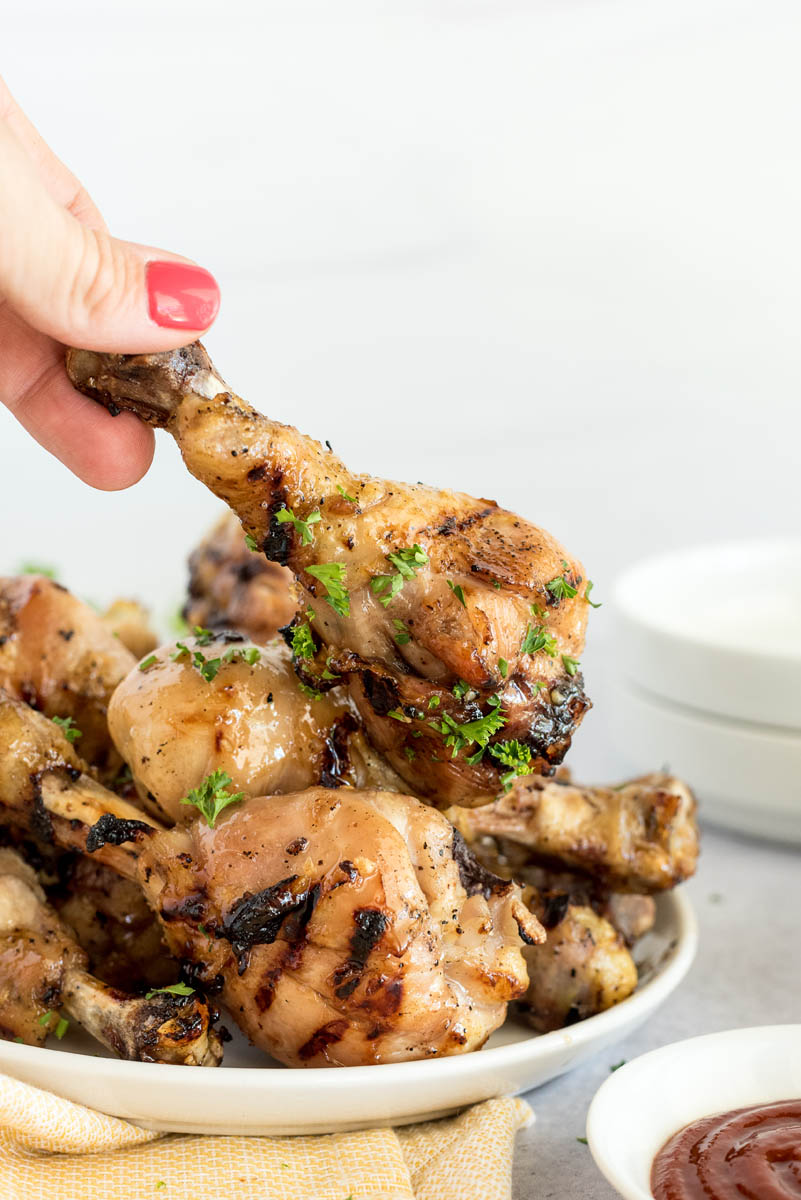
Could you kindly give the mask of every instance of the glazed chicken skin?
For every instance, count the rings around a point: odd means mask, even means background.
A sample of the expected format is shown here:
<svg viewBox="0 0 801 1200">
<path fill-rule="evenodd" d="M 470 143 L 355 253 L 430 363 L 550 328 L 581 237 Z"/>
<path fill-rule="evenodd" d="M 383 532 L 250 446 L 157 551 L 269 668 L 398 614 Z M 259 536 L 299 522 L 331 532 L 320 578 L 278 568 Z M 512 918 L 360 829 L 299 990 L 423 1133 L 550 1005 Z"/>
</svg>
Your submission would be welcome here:
<svg viewBox="0 0 801 1200">
<path fill-rule="evenodd" d="M 269 560 L 290 567 L 299 582 L 303 612 L 312 612 L 311 632 L 331 670 L 347 678 L 370 740 L 415 792 L 443 803 L 469 804 L 494 794 L 509 768 L 491 747 L 521 763 L 521 771 L 548 772 L 560 761 L 587 706 L 577 661 L 582 650 L 588 605 L 583 569 L 549 534 L 489 501 L 425 486 L 398 484 L 352 474 L 334 454 L 292 428 L 267 419 L 228 391 L 200 343 L 168 354 L 128 356 L 73 350 L 68 353 L 68 372 L 74 385 L 115 412 L 125 409 L 173 433 L 189 470 L 237 513 L 245 530 Z"/>
<path fill-rule="evenodd" d="M 85 953 L 48 903 L 32 869 L 12 850 L 0 849 L 0 1035 L 41 1046 L 50 1032 L 62 1036 L 68 1022 L 60 1015 L 61 1008 L 102 1044 L 123 1058 L 191 1065 L 218 1065 L 222 1055 L 220 1040 L 212 1028 L 208 1004 L 199 996 L 161 992 L 148 996 L 128 996 L 94 978 L 88 971 Z"/>
<path fill-rule="evenodd" d="M 687 785 L 672 776 L 653 774 L 617 787 L 581 787 L 572 783 L 533 777 L 516 781 L 509 791 L 484 807 L 468 810 L 453 808 L 447 814 L 469 842 L 487 836 L 504 839 L 527 848 L 533 858 L 564 868 L 586 872 L 612 891 L 650 894 L 672 888 L 695 873 L 699 848 L 695 800 Z"/>
<path fill-rule="evenodd" d="M 368 1064 L 463 1052 L 479 1047 L 505 1017 L 507 1002 L 524 995 L 528 982 L 521 948 L 545 937 L 541 925 L 524 905 L 518 886 L 491 875 L 479 865 L 445 817 L 413 798 L 384 792 L 313 788 L 291 796 L 259 797 L 226 807 L 213 827 L 198 817 L 190 826 L 165 830 L 82 773 L 73 749 L 52 722 L 8 698 L 0 704 L 0 737 L 14 752 L 0 767 L 0 818 L 46 831 L 59 844 L 82 849 L 138 883 L 162 924 L 168 946 L 190 976 L 216 995 L 255 1043 L 289 1065 Z"/>
<path fill-rule="evenodd" d="M 303 690 L 293 669 L 290 651 L 281 639 L 260 647 L 231 632 L 206 632 L 163 647 L 132 670 L 118 686 L 109 704 L 109 728 L 118 751 L 129 766 L 144 807 L 169 823 L 191 821 L 197 810 L 180 802 L 216 770 L 229 774 L 233 791 L 253 796 L 299 791 L 315 784 L 401 787 L 385 766 L 380 772 L 371 766 L 376 757 L 368 751 L 344 689 L 338 688 L 315 699 Z"/>
<path fill-rule="evenodd" d="M 80 734 L 80 748 L 83 759 L 100 768 L 112 772 L 120 765 L 109 736 L 106 717 L 109 701 L 115 688 L 135 664 L 135 658 L 94 611 L 59 584 L 43 576 L 25 575 L 0 579 L 0 688 L 51 717 L 71 718 Z"/>
<path fill-rule="evenodd" d="M 240 521 L 230 512 L 226 511 L 190 554 L 188 596 L 182 613 L 190 627 L 200 626 L 214 630 L 237 630 L 259 644 L 269 642 L 281 628 L 291 622 L 298 605 L 291 572 L 247 547 Z"/>
</svg>

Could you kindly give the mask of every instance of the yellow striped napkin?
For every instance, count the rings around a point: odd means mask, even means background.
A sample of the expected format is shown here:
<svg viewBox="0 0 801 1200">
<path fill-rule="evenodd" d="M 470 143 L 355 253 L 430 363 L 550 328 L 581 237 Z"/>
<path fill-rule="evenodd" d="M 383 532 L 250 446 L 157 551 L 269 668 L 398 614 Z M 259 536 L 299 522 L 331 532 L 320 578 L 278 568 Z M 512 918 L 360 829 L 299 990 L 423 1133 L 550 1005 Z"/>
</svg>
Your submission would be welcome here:
<svg viewBox="0 0 801 1200">
<path fill-rule="evenodd" d="M 155 1134 L 0 1074 L 0 1200 L 206 1200 L 422 1200 L 510 1200 L 513 1144 L 516 1132 L 534 1118 L 528 1105 L 520 1099 L 502 1098 L 480 1104 L 453 1118 L 405 1127 L 333 1135 L 274 1138 Z"/>
</svg>

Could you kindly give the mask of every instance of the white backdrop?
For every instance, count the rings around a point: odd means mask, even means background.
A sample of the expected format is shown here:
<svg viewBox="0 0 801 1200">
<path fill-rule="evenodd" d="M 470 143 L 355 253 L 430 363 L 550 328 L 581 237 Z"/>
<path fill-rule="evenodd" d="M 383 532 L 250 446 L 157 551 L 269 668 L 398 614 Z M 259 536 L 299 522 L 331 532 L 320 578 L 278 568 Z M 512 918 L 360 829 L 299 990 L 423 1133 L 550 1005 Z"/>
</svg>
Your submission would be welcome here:
<svg viewBox="0 0 801 1200">
<path fill-rule="evenodd" d="M 189 254 L 218 274 L 224 305 L 208 346 L 232 386 L 265 411 L 330 441 L 354 468 L 451 485 L 495 498 L 553 530 L 583 559 L 602 599 L 621 566 L 654 549 L 719 538 L 798 532 L 801 423 L 798 412 L 801 171 L 799 156 L 801 6 L 794 0 L 347 0 L 230 2 L 8 0 L 0 13 L 0 71 L 47 139 L 87 184 L 116 234 Z M 155 465 L 144 482 L 124 494 L 94 494 L 31 442 L 2 412 L 2 568 L 33 558 L 56 564 L 65 583 L 97 599 L 137 593 L 170 612 L 181 595 L 186 550 L 216 510 L 216 503 L 180 469 L 175 449 L 161 437 Z M 603 715 L 595 713 L 585 743 L 594 768 L 604 739 Z M 589 647 L 589 690 L 603 692 L 602 656 Z M 604 609 L 593 616 L 597 646 L 603 644 Z"/>
</svg>

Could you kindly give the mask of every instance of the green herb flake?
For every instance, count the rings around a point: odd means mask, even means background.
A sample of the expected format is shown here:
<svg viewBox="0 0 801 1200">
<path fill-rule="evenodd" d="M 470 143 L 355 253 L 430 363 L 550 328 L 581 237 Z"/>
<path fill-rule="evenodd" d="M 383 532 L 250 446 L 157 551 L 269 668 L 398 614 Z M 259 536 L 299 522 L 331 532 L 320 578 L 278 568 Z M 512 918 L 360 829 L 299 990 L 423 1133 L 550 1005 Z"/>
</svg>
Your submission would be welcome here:
<svg viewBox="0 0 801 1200">
<path fill-rule="evenodd" d="M 298 680 L 298 685 L 302 693 L 312 700 L 318 700 L 322 698 L 322 692 Z"/>
<path fill-rule="evenodd" d="M 183 982 L 178 982 L 174 984 L 159 988 L 154 988 L 146 993 L 145 999 L 148 1000 L 159 994 L 167 994 L 181 996 L 188 996 L 194 994 L 195 989 Z"/>
<path fill-rule="evenodd" d="M 505 792 L 509 791 L 515 779 L 532 773 L 530 748 L 516 740 L 510 740 L 489 746 L 489 753 L 501 765 L 510 769 L 501 776 L 501 782 Z"/>
<path fill-rule="evenodd" d="M 441 701 L 439 695 L 433 695 L 429 698 L 427 706 L 429 710 L 439 707 Z"/>
<path fill-rule="evenodd" d="M 304 621 L 293 627 L 291 648 L 294 657 L 301 659 L 312 659 L 317 651 L 309 622 Z"/>
<path fill-rule="evenodd" d="M 615 1072 L 625 1065 L 627 1060 L 624 1059 L 610 1066 L 610 1074 Z"/>
<path fill-rule="evenodd" d="M 212 631 L 201 626 L 194 626 L 194 636 L 199 646 L 205 646 L 214 640 L 215 635 Z"/>
<path fill-rule="evenodd" d="M 462 586 L 459 584 L 455 584 L 450 580 L 446 580 L 447 584 L 454 594 L 456 598 L 463 607 L 466 608 L 466 603 Z"/>
<path fill-rule="evenodd" d="M 498 669 L 500 674 L 503 679 L 507 678 L 508 674 L 508 662 L 503 658 L 499 658 L 498 663 Z"/>
<path fill-rule="evenodd" d="M 70 1022 L 66 1017 L 60 1017 L 54 1031 L 57 1039 L 62 1040 L 68 1030 Z"/>
<path fill-rule="evenodd" d="M 344 499 L 349 502 L 353 504 L 357 504 L 357 500 L 355 498 L 348 494 L 346 490 L 340 485 L 336 485 L 337 490 Z"/>
<path fill-rule="evenodd" d="M 395 569 L 393 574 L 385 574 L 373 576 L 370 581 L 370 587 L 373 594 L 379 595 L 382 606 L 387 607 L 402 589 L 406 581 L 413 578 L 419 570 L 429 562 L 428 554 L 416 543 L 410 548 L 402 548 L 386 555 L 387 561 Z"/>
<path fill-rule="evenodd" d="M 83 736 L 82 732 L 75 724 L 72 717 L 63 718 L 55 715 L 52 719 L 53 723 L 60 727 L 65 738 L 72 744 Z"/>
<path fill-rule="evenodd" d="M 233 784 L 229 773 L 218 769 L 206 777 L 198 788 L 193 789 L 179 802 L 183 805 L 191 805 L 197 808 L 209 826 L 213 828 L 221 812 L 230 805 L 240 801 L 245 797 L 243 792 L 230 794 L 227 789 Z"/>
<path fill-rule="evenodd" d="M 501 585 L 500 581 L 496 580 L 494 580 L 492 585 L 495 590 L 499 590 L 501 589 Z"/>
<path fill-rule="evenodd" d="M 321 521 L 321 515 L 319 510 L 315 510 L 305 519 L 296 517 L 291 509 L 286 507 L 275 513 L 275 518 L 279 524 L 292 523 L 301 540 L 301 546 L 311 545 L 314 539 L 311 526 Z"/>
<path fill-rule="evenodd" d="M 580 668 L 580 661 L 566 654 L 562 654 L 561 657 L 563 664 L 568 675 L 572 677 L 575 676 Z"/>
<path fill-rule="evenodd" d="M 387 716 L 404 723 L 411 724 L 411 718 L 409 717 L 399 709 L 392 709 L 387 712 Z"/>
<path fill-rule="evenodd" d="M 52 1010 L 47 1010 L 46 1012 L 39 1016 L 37 1023 L 41 1026 L 48 1024 L 51 1019 L 55 1014 Z"/>
<path fill-rule="evenodd" d="M 142 673 L 146 671 L 158 661 L 156 654 L 151 654 L 142 661 L 139 665 L 139 669 Z"/>
<path fill-rule="evenodd" d="M 393 625 L 396 631 L 394 637 L 395 642 L 399 645 L 406 645 L 410 640 L 410 634 L 405 622 L 396 618 L 393 621 Z"/>
<path fill-rule="evenodd" d="M 29 574 L 40 575 L 52 580 L 56 578 L 57 573 L 55 568 L 42 564 L 34 562 L 26 562 L 21 565 L 18 574 Z"/>
<path fill-rule="evenodd" d="M 588 580 L 585 590 L 584 597 L 588 604 L 595 609 L 602 607 L 602 602 L 594 602 L 591 598 L 591 593 L 594 587 L 594 584 L 592 580 Z"/>
<path fill-rule="evenodd" d="M 562 560 L 563 574 L 556 577 L 546 584 L 548 590 L 556 600 L 559 600 L 576 597 L 578 591 L 577 587 L 570 583 L 567 576 L 570 570 L 569 564 L 564 560 Z"/>
<path fill-rule="evenodd" d="M 521 645 L 520 653 L 532 655 L 543 651 L 551 657 L 555 657 L 557 650 L 557 642 L 555 636 L 549 633 L 544 626 L 528 626 Z"/>
<path fill-rule="evenodd" d="M 345 585 L 346 569 L 344 563 L 338 562 L 311 564 L 306 569 L 307 573 L 321 582 L 325 590 L 327 603 L 341 616 L 346 617 L 350 615 L 350 600 L 348 591 Z"/>
<path fill-rule="evenodd" d="M 245 535 L 245 543 L 247 548 L 252 552 L 258 552 L 259 548 L 258 544 L 254 538 L 249 533 Z"/>
<path fill-rule="evenodd" d="M 578 1137 L 577 1136 L 576 1141 L 584 1145 L 588 1145 L 588 1139 L 585 1137 Z"/>
<path fill-rule="evenodd" d="M 451 758 L 456 758 L 457 754 L 463 749 L 475 743 L 480 749 L 468 759 L 468 763 L 479 762 L 490 739 L 506 722 L 506 717 L 500 709 L 500 699 L 496 696 L 488 700 L 491 711 L 472 721 L 459 724 L 448 713 L 444 714 L 438 729 L 444 739 L 446 746 L 452 750 Z"/>
<path fill-rule="evenodd" d="M 411 746 L 405 746 L 404 751 L 405 755 L 408 761 L 413 761 L 416 756 L 416 751 Z"/>
</svg>

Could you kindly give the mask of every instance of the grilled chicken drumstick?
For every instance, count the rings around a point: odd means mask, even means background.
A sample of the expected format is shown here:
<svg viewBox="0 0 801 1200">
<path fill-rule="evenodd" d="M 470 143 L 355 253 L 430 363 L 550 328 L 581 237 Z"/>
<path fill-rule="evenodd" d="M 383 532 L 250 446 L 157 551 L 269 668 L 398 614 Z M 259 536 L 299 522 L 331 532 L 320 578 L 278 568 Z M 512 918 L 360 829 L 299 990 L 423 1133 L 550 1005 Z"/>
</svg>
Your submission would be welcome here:
<svg viewBox="0 0 801 1200">
<path fill-rule="evenodd" d="M 87 956 L 47 902 L 33 871 L 15 851 L 0 848 L 0 1035 L 19 1038 L 32 1044 L 42 1044 L 48 1033 L 59 1030 L 61 1008 L 92 1036 L 122 1058 L 182 1065 L 217 1066 L 222 1058 L 221 1042 L 212 1027 L 208 1005 L 199 995 L 159 991 L 146 996 L 130 996 L 101 982 L 86 971 Z"/>
<path fill-rule="evenodd" d="M 61 585 L 43 576 L 24 575 L 0 579 L 0 688 L 49 716 L 71 721 L 80 735 L 80 753 L 87 762 L 113 773 L 120 765 L 108 732 L 106 716 L 111 693 L 137 661 L 90 606 L 83 603 Z"/>
<path fill-rule="evenodd" d="M 695 872 L 699 848 L 695 799 L 687 786 L 676 778 L 656 773 L 617 787 L 581 787 L 568 782 L 538 778 L 518 780 L 505 795 L 480 808 L 468 810 L 453 808 L 447 814 L 469 842 L 488 835 L 527 847 L 532 857 L 573 870 L 586 871 L 611 891 L 649 893 L 670 889 Z"/>
<path fill-rule="evenodd" d="M 588 603 L 583 569 L 549 534 L 489 501 L 421 485 L 398 484 L 351 473 L 333 453 L 291 427 L 269 420 L 234 395 L 215 371 L 203 347 L 199 343 L 168 354 L 126 356 L 71 350 L 66 363 L 73 384 L 114 412 L 129 410 L 174 435 L 189 470 L 237 513 L 250 540 L 272 561 L 290 567 L 299 581 L 303 616 L 332 673 L 346 676 L 371 741 L 416 792 L 440 803 L 484 802 L 508 773 L 548 772 L 560 762 L 587 707 L 577 660 L 582 650 Z"/>
<path fill-rule="evenodd" d="M 210 992 L 219 989 L 221 1001 L 254 1042 L 288 1065 L 368 1064 L 464 1052 L 479 1047 L 504 1018 L 508 1001 L 523 996 L 528 982 L 521 950 L 545 936 L 540 924 L 523 904 L 519 887 L 482 869 L 444 816 L 410 797 L 384 792 L 314 789 L 287 796 L 254 798 L 197 819 L 188 827 L 164 830 L 84 775 L 74 751 L 54 724 L 17 701 L 0 701 L 0 738 L 13 751 L 0 762 L 0 817 L 92 854 L 139 883 L 162 924 L 169 948 Z"/>
</svg>

